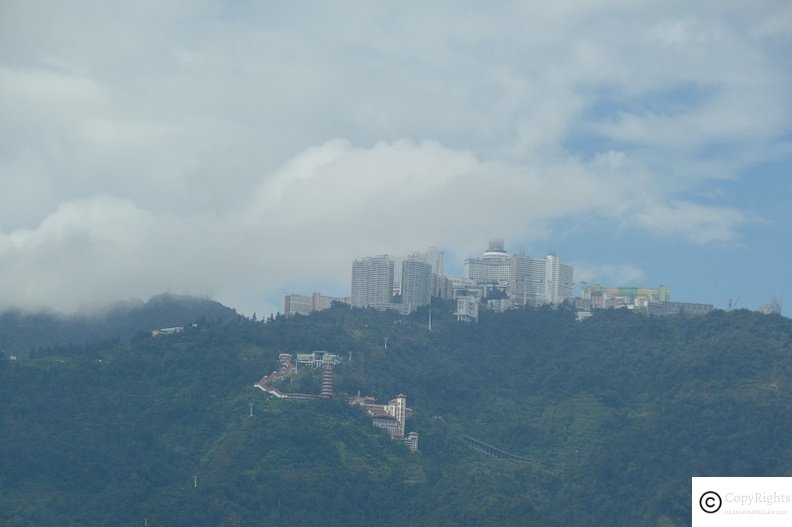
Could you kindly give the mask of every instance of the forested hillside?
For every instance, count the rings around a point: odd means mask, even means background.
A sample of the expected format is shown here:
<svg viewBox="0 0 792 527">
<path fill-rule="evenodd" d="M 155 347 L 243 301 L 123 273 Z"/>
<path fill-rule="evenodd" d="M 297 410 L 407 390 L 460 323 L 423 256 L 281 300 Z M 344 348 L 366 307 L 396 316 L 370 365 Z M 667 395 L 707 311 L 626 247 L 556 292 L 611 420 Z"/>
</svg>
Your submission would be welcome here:
<svg viewBox="0 0 792 527">
<path fill-rule="evenodd" d="M 94 344 L 108 345 L 110 341 L 125 341 L 139 332 L 149 332 L 157 328 L 179 326 L 204 318 L 210 320 L 225 320 L 239 316 L 234 310 L 209 299 L 168 294 L 153 296 L 146 302 L 119 302 L 101 310 L 82 314 L 67 315 L 43 312 L 33 313 L 11 310 L 0 313 L 0 355 L 35 356 L 38 352 L 48 353 L 45 348 L 79 346 Z"/>
<path fill-rule="evenodd" d="M 125 343 L 48 350 L 29 360 L 0 360 L 0 525 L 186 525 L 622 525 L 679 526 L 689 524 L 691 475 L 792 476 L 792 320 L 745 311 L 715 312 L 703 318 L 650 318 L 624 311 L 603 311 L 581 323 L 565 308 L 484 313 L 479 324 L 455 323 L 447 306 L 435 304 L 430 332 L 425 311 L 406 318 L 389 313 L 338 307 L 311 315 L 256 322 L 238 317 L 223 321 L 204 321 L 181 334 L 156 338 L 140 335 Z M 336 400 L 277 400 L 252 386 L 260 377 L 278 368 L 278 354 L 316 350 L 335 352 L 345 359 L 335 370 Z M 386 400 L 403 391 L 415 413 L 407 427 L 420 433 L 420 451 L 414 454 L 373 426 L 360 408 L 347 405 L 343 397 L 359 392 Z M 519 456 L 522 460 L 485 457 L 471 447 L 466 435 Z M 294 380 L 294 390 L 312 386 L 309 372 Z"/>
</svg>

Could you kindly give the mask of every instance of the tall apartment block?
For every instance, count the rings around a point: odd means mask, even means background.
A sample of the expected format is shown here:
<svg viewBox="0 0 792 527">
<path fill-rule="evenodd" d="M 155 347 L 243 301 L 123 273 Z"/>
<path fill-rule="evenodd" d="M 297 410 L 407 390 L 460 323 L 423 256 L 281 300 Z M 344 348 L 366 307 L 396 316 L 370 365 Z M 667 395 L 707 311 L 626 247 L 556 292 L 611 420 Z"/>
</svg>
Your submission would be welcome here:
<svg viewBox="0 0 792 527">
<path fill-rule="evenodd" d="M 558 304 L 568 300 L 574 299 L 574 270 L 573 266 L 562 263 L 555 253 L 553 251 L 545 257 L 545 297 L 551 304 Z"/>
<path fill-rule="evenodd" d="M 432 264 L 425 260 L 425 253 L 416 253 L 396 264 L 388 255 L 357 259 L 353 262 L 352 275 L 352 287 L 351 306 L 356 307 L 371 307 L 381 310 L 396 310 L 403 314 L 408 314 L 423 306 L 429 305 L 434 290 L 447 295 L 449 285 L 447 280 L 440 280 L 432 271 Z M 435 265 L 442 265 L 442 252 L 439 257 L 434 257 Z M 397 277 L 399 286 L 394 294 L 394 282 Z M 400 276 L 396 276 L 394 271 L 398 266 Z"/>
<path fill-rule="evenodd" d="M 432 245 L 426 252 L 417 253 L 413 255 L 431 265 L 431 273 L 439 276 L 444 275 L 444 251 Z"/>
<path fill-rule="evenodd" d="M 404 309 L 411 311 L 423 306 L 430 304 L 432 291 L 432 266 L 428 263 L 420 259 L 411 257 L 402 262 L 401 296 L 401 304 L 408 306 Z"/>
<path fill-rule="evenodd" d="M 378 309 L 389 309 L 392 305 L 393 300 L 392 296 L 394 279 L 394 263 L 386 254 L 374 257 L 366 257 L 354 260 L 352 268 L 351 301 L 351 306 L 360 308 L 371 307 Z"/>
</svg>

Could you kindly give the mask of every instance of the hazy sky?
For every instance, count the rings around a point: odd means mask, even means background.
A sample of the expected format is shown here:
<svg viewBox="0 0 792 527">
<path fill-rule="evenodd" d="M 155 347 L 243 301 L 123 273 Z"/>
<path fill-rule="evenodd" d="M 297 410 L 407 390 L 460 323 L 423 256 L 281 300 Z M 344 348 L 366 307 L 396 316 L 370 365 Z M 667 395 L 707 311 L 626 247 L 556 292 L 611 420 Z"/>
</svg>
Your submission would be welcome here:
<svg viewBox="0 0 792 527">
<path fill-rule="evenodd" d="M 792 304 L 792 4 L 788 1 L 715 1 L 327 2 L 164 1 L 116 2 L 3 0 L 0 4 L 0 305 L 64 310 L 164 292 L 206 294 L 247 314 L 279 310 L 285 291 L 347 295 L 353 258 L 384 253 L 403 255 L 435 244 L 447 250 L 447 268 L 461 275 L 463 258 L 480 254 L 491 237 L 503 238 L 509 251 L 541 256 L 551 250 L 576 267 L 576 279 L 619 285 L 669 286 L 674 300 L 708 302 L 721 306 L 740 295 L 739 307 L 754 308 L 776 294 Z"/>
</svg>

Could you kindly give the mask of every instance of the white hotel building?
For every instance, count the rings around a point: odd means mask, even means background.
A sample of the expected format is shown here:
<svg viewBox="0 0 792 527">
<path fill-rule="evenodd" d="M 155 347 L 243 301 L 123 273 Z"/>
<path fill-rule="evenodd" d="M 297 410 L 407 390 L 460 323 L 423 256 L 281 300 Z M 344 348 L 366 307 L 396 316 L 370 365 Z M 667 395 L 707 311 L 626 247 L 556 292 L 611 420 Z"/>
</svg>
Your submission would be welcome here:
<svg viewBox="0 0 792 527">
<path fill-rule="evenodd" d="M 509 256 L 504 249 L 502 240 L 493 240 L 481 258 L 470 258 L 465 261 L 465 278 L 474 281 L 478 284 L 490 284 L 498 286 L 506 290 L 515 307 L 530 306 L 534 307 L 546 304 L 559 304 L 574 298 L 574 270 L 572 266 L 561 262 L 555 252 L 543 257 Z"/>
</svg>

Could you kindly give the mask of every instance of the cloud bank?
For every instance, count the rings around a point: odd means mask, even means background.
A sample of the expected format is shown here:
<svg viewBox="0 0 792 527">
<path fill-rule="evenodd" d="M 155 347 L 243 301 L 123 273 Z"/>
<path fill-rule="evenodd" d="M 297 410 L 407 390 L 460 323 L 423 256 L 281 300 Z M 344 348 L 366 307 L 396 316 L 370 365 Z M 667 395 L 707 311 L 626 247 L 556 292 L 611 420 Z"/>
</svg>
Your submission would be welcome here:
<svg viewBox="0 0 792 527">
<path fill-rule="evenodd" d="M 0 7 L 0 247 L 0 305 L 71 310 L 83 305 L 170 291 L 208 294 L 245 312 L 276 310 L 279 295 L 302 284 L 342 295 L 348 288 L 351 259 L 370 253 L 403 254 L 439 243 L 461 257 L 477 253 L 492 235 L 529 248 L 552 241 L 557 221 L 600 224 L 691 244 L 740 244 L 743 229 L 760 218 L 734 204 L 699 198 L 723 181 L 738 179 L 757 163 L 788 158 L 792 104 L 785 90 L 790 86 L 788 4 L 776 3 L 561 2 L 551 7 L 506 3 L 486 8 L 453 3 L 381 5 L 354 2 L 257 6 L 209 1 L 108 7 L 104 3 L 39 5 L 12 1 Z M 642 272 L 621 262 L 588 266 L 605 278 L 617 268 L 636 280 Z"/>
</svg>

